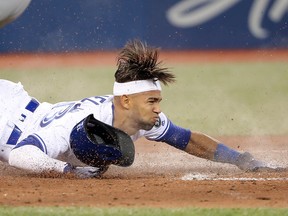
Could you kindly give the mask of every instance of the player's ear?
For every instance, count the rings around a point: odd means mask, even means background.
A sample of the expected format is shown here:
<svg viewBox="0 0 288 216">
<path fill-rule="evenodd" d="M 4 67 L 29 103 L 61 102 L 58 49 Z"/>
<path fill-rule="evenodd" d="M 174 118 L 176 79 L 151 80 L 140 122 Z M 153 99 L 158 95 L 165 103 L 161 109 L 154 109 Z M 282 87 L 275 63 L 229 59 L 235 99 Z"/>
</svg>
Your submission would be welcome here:
<svg viewBox="0 0 288 216">
<path fill-rule="evenodd" d="M 122 106 L 126 109 L 129 109 L 130 105 L 130 99 L 127 95 L 123 95 L 121 96 L 120 97 L 120 102 Z"/>
</svg>

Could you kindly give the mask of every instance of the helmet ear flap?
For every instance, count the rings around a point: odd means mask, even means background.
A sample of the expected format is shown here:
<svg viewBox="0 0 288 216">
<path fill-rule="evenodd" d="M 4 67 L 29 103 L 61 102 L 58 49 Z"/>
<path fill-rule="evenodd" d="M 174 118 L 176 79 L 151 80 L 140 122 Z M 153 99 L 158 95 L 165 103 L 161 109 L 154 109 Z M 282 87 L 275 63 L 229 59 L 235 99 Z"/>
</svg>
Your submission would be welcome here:
<svg viewBox="0 0 288 216">
<path fill-rule="evenodd" d="M 134 144 L 129 135 L 122 131 L 95 119 L 92 114 L 91 114 L 78 123 L 72 130 L 70 137 L 70 142 L 71 148 L 76 157 L 82 162 L 90 166 L 98 167 L 113 164 L 121 166 L 130 166 L 134 162 L 135 152 Z"/>
</svg>

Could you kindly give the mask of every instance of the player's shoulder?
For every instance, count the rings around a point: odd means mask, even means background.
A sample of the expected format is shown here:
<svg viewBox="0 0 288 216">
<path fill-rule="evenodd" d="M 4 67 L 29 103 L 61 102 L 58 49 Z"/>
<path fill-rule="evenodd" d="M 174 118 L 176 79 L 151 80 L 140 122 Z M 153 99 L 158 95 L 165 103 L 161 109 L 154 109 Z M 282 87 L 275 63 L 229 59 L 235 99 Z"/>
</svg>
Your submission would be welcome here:
<svg viewBox="0 0 288 216">
<path fill-rule="evenodd" d="M 113 95 L 105 95 L 103 96 L 93 96 L 81 99 L 79 102 L 83 103 L 88 102 L 86 103 L 91 103 L 95 105 L 99 105 L 112 102 L 114 97 Z"/>
<path fill-rule="evenodd" d="M 76 104 L 78 106 L 81 104 L 86 107 L 93 106 L 98 106 L 100 105 L 109 103 L 113 101 L 114 96 L 112 95 L 106 95 L 102 96 L 94 96 L 83 98 L 78 100 L 70 101 L 64 101 L 53 104 L 53 108 L 58 107 L 66 106 L 67 104 L 71 104 L 71 106 Z"/>
</svg>

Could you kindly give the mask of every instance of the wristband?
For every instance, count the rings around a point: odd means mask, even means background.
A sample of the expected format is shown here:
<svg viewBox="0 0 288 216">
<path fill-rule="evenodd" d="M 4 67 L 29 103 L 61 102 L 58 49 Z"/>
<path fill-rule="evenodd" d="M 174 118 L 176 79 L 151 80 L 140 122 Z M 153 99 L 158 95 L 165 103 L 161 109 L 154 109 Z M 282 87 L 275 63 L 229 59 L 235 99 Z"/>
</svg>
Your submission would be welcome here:
<svg viewBox="0 0 288 216">
<path fill-rule="evenodd" d="M 228 147 L 223 144 L 219 143 L 214 154 L 214 161 L 219 162 L 225 163 L 236 164 L 241 153 L 238 152 Z"/>
</svg>

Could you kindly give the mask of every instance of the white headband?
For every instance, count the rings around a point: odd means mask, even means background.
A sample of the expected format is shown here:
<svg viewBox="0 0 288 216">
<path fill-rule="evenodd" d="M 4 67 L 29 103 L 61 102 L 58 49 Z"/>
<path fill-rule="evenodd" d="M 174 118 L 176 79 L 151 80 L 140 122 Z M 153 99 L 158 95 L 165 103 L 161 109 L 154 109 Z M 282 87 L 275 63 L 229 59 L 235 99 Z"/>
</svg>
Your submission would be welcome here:
<svg viewBox="0 0 288 216">
<path fill-rule="evenodd" d="M 151 79 L 149 80 L 140 80 L 122 83 L 115 82 L 114 85 L 113 92 L 114 96 L 117 96 L 126 95 L 144 92 L 148 91 L 157 90 L 161 91 L 161 86 L 159 80 L 155 81 Z"/>
</svg>

